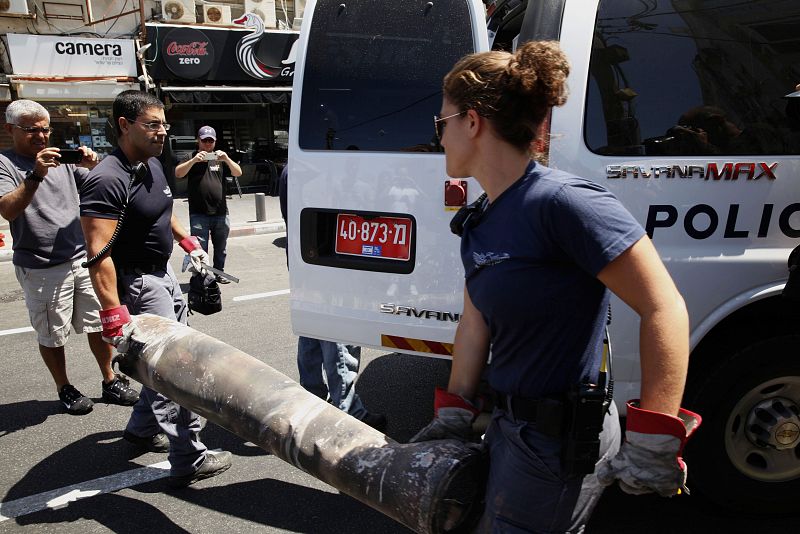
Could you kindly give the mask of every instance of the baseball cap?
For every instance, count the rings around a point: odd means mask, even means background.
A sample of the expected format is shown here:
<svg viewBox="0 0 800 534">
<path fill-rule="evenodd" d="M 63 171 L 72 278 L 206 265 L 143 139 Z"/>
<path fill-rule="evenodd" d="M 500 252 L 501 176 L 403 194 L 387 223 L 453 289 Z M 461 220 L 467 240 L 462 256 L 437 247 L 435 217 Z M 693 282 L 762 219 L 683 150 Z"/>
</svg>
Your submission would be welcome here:
<svg viewBox="0 0 800 534">
<path fill-rule="evenodd" d="M 201 139 L 211 138 L 215 140 L 217 139 L 216 132 L 213 127 L 207 126 L 202 126 L 198 131 L 198 138 Z"/>
</svg>

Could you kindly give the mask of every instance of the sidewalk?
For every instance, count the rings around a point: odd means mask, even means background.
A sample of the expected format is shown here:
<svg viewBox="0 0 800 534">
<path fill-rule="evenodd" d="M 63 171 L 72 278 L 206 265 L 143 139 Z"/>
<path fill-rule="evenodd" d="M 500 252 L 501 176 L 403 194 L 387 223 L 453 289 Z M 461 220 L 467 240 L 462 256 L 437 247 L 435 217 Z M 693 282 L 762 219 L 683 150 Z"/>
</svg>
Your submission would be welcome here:
<svg viewBox="0 0 800 534">
<path fill-rule="evenodd" d="M 285 225 L 281 217 L 278 197 L 266 196 L 266 221 L 256 221 L 256 193 L 243 194 L 241 198 L 236 194 L 228 198 L 227 202 L 231 224 L 230 238 L 252 235 L 285 232 Z M 5 246 L 0 248 L 0 262 L 10 262 L 12 258 L 12 240 L 9 223 L 0 217 L 0 233 L 5 234 Z M 176 198 L 173 203 L 173 212 L 184 227 L 189 230 L 188 202 L 186 198 Z"/>
</svg>

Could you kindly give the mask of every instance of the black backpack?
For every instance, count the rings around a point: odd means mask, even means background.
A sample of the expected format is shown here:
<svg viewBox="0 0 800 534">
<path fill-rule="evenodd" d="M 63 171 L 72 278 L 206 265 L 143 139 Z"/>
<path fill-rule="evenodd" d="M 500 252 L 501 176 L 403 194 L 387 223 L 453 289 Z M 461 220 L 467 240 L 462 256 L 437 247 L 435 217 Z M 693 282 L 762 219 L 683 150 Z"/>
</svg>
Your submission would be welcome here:
<svg viewBox="0 0 800 534">
<path fill-rule="evenodd" d="M 191 277 L 189 282 L 188 303 L 189 309 L 200 314 L 209 315 L 221 311 L 222 307 L 222 302 L 220 289 L 214 276 L 210 274 L 206 274 L 194 273 Z"/>
</svg>

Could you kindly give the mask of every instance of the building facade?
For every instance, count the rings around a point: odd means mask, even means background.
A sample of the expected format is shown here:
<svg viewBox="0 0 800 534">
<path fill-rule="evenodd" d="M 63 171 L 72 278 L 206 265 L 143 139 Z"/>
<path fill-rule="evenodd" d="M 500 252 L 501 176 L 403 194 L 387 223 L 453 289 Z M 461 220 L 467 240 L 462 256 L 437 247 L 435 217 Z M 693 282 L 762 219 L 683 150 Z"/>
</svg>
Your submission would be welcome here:
<svg viewBox="0 0 800 534">
<path fill-rule="evenodd" d="M 134 88 L 153 92 L 165 103 L 167 119 L 172 125 L 164 158 L 168 171 L 194 147 L 194 139 L 198 126 L 210 124 L 218 131 L 218 146 L 240 162 L 245 174 L 239 179 L 242 188 L 271 188 L 286 158 L 294 60 L 293 54 L 305 0 L 216 0 L 209 2 L 190 0 L 142 0 L 136 4 L 125 0 L 56 0 L 40 3 L 29 0 L 12 0 L 0 6 L 0 113 L 12 99 L 27 98 L 40 102 L 49 110 L 54 131 L 50 143 L 59 147 L 89 146 L 102 156 L 112 150 L 111 102 L 122 91 Z M 10 138 L 1 133 L 0 150 L 10 147 Z M 179 195 L 182 184 L 171 183 Z"/>
</svg>

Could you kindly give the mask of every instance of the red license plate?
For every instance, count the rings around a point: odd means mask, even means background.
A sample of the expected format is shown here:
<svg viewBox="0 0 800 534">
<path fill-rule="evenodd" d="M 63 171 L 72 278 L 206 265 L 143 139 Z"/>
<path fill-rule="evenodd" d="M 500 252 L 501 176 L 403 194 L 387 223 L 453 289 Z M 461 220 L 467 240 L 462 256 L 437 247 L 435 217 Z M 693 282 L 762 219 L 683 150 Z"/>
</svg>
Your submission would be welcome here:
<svg viewBox="0 0 800 534">
<path fill-rule="evenodd" d="M 367 219 L 353 214 L 337 214 L 335 253 L 341 254 L 407 261 L 410 257 L 412 225 L 412 220 L 407 218 L 391 217 L 376 217 Z"/>
</svg>

